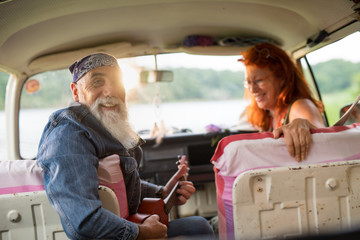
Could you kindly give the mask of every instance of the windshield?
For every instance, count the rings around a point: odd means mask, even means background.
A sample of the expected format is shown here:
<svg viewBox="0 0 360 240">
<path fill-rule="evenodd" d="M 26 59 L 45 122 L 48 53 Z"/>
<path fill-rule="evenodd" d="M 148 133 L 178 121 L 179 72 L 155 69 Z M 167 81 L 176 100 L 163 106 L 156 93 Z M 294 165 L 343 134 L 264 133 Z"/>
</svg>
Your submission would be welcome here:
<svg viewBox="0 0 360 240">
<path fill-rule="evenodd" d="M 244 120 L 240 125 L 239 118 L 248 103 L 243 99 L 244 89 L 242 82 L 244 81 L 243 65 L 237 61 L 240 56 L 201 56 L 182 53 L 172 54 L 156 55 L 156 66 L 154 56 L 146 56 L 123 59 L 119 59 L 119 63 L 122 69 L 123 79 L 127 94 L 127 100 L 129 108 L 129 119 L 136 131 L 144 138 L 152 138 L 159 134 L 170 136 L 176 134 L 195 134 L 215 130 L 223 131 L 228 130 L 246 130 L 252 129 Z M 51 113 L 56 110 L 67 106 L 71 100 L 71 93 L 70 88 L 71 76 L 68 70 L 61 70 L 43 73 L 32 77 L 25 84 L 21 95 L 20 118 L 20 150 L 22 158 L 32 158 L 36 156 L 37 148 L 43 129 Z M 173 72 L 173 81 L 167 82 L 149 82 L 145 83 L 140 81 L 141 72 L 147 70 L 155 70 L 155 67 L 159 70 L 167 70 Z M 36 91 L 29 91 L 29 86 L 35 86 Z"/>
<path fill-rule="evenodd" d="M 240 56 L 203 56 L 180 53 L 156 55 L 156 65 L 154 56 L 148 56 L 119 59 L 119 63 L 122 69 L 124 83 L 127 93 L 127 100 L 129 108 L 129 118 L 135 130 L 145 139 L 160 136 L 177 136 L 183 134 L 196 134 L 210 131 L 243 130 L 252 130 L 243 114 L 248 102 L 244 98 L 244 88 L 242 83 L 244 79 L 244 66 L 237 61 Z M 354 100 L 359 92 L 360 87 L 359 83 L 359 54 L 353 54 L 360 51 L 359 46 L 360 34 L 357 33 L 307 55 L 319 87 L 330 126 L 339 119 L 339 109 Z M 37 151 L 37 147 L 44 127 L 51 113 L 68 105 L 72 98 L 69 86 L 72 78 L 70 72 L 66 69 L 65 70 L 46 72 L 29 78 L 25 84 L 21 96 L 19 127 L 20 137 L 20 153 L 23 158 L 35 158 Z M 140 81 L 141 71 L 157 69 L 171 71 L 173 75 L 173 81 L 152 82 Z M 349 49 L 343 46 L 351 46 Z"/>
<path fill-rule="evenodd" d="M 154 56 L 136 57 L 138 58 L 120 60 L 120 64 L 124 72 L 124 83 L 127 90 L 127 96 L 130 112 L 130 121 L 138 131 L 143 134 L 148 134 L 157 127 L 165 131 L 167 135 L 186 132 L 199 133 L 206 132 L 207 126 L 214 125 L 223 129 L 229 129 L 237 125 L 240 114 L 244 109 L 247 104 L 243 99 L 244 91 L 242 84 L 244 77 L 242 69 L 242 64 L 237 62 L 238 56 L 219 57 L 215 56 L 200 56 L 185 54 L 166 54 L 157 56 L 157 67 L 161 70 L 169 70 L 173 72 L 173 82 L 158 82 L 142 84 L 139 80 L 135 81 L 133 79 L 139 78 L 140 74 L 134 72 L 146 69 L 151 70 L 155 69 L 154 60 Z M 133 76 L 126 76 L 133 71 Z"/>
</svg>

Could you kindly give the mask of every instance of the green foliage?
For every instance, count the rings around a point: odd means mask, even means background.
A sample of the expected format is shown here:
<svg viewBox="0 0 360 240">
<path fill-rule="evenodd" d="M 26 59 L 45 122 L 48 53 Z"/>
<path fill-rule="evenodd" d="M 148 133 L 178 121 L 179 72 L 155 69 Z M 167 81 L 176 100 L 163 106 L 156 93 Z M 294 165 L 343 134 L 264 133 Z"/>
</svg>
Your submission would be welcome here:
<svg viewBox="0 0 360 240">
<path fill-rule="evenodd" d="M 68 70 L 62 70 L 56 71 L 48 72 L 36 75 L 29 79 L 34 79 L 38 80 L 40 84 L 40 90 L 34 93 L 27 93 L 24 87 L 21 94 L 21 109 L 32 108 L 56 108 L 63 107 L 67 106 L 71 98 L 70 84 L 71 82 L 71 75 Z"/>
<path fill-rule="evenodd" d="M 142 103 L 151 102 L 158 90 L 161 95 L 163 101 L 167 102 L 180 101 L 212 100 L 229 99 L 242 98 L 244 93 L 242 83 L 244 80 L 244 73 L 240 71 L 239 72 L 225 71 L 217 71 L 210 69 L 201 70 L 197 69 L 191 69 L 181 68 L 177 69 L 173 69 L 175 81 L 168 83 L 153 83 L 142 85 L 128 92 L 128 101 Z"/>
<path fill-rule="evenodd" d="M 334 59 L 329 61 L 317 64 L 313 66 L 313 71 L 321 93 L 323 102 L 325 106 L 325 109 L 329 124 L 331 126 L 340 118 L 339 112 L 342 107 L 348 104 L 353 102 L 360 93 L 360 63 L 355 63 L 338 59 Z"/>
<path fill-rule="evenodd" d="M 337 92 L 345 89 L 351 87 L 353 78 L 355 75 L 360 73 L 360 63 L 354 63 L 338 59 L 334 59 L 329 61 L 320 63 L 313 66 L 313 70 L 319 87 L 322 93 L 324 94 Z"/>
<path fill-rule="evenodd" d="M 7 82 L 9 78 L 9 74 L 3 73 L 5 72 L 0 72 L 0 110 L 4 110 L 5 100 L 5 94 Z"/>
<path fill-rule="evenodd" d="M 127 93 L 129 103 L 151 103 L 158 91 L 163 102 L 185 101 L 208 100 L 233 99 L 238 99 L 243 97 L 244 90 L 241 83 L 244 81 L 244 72 L 221 71 L 217 71 L 209 69 L 204 70 L 179 68 L 180 69 L 173 69 L 175 81 L 166 83 L 153 83 L 140 85 Z M 27 93 L 23 87 L 21 98 L 21 109 L 32 108 L 45 108 L 49 107 L 54 108 L 63 107 L 67 105 L 71 97 L 70 85 L 71 81 L 71 74 L 66 70 L 60 70 L 62 71 L 46 72 L 32 77 L 31 79 L 37 79 L 40 84 L 40 90 L 34 93 Z"/>
<path fill-rule="evenodd" d="M 353 75 L 351 81 L 351 88 L 350 86 L 351 91 L 350 93 L 354 100 L 360 93 L 360 70 L 359 72 Z"/>
</svg>

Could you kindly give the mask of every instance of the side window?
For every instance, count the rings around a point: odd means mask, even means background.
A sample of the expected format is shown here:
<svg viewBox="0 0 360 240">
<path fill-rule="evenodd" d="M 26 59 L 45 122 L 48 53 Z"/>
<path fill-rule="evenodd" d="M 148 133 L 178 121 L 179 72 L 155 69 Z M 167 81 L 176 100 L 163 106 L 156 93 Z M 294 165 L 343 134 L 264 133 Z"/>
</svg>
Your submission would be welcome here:
<svg viewBox="0 0 360 240">
<path fill-rule="evenodd" d="M 5 111 L 4 113 L 5 105 L 5 100 L 6 86 L 9 78 L 9 74 L 2 72 L 0 72 L 0 161 L 3 160 L 5 160 L 6 156 L 6 145 L 5 126 Z"/>
<path fill-rule="evenodd" d="M 68 70 L 61 70 L 57 71 L 47 72 L 35 75 L 29 78 L 24 84 L 21 94 L 19 117 L 19 122 L 20 154 L 22 158 L 31 159 L 36 157 L 39 142 L 44 128 L 50 116 L 55 110 L 66 107 L 71 100 L 71 90 L 70 92 L 71 75 Z"/>
<path fill-rule="evenodd" d="M 317 50 L 307 55 L 307 59 L 310 64 L 322 98 L 330 127 L 340 118 L 340 109 L 346 105 L 353 102 L 360 93 L 360 55 L 358 54 L 360 51 L 360 32 L 357 32 L 334 43 Z M 301 65 L 305 66 L 304 61 Z M 305 68 L 305 73 L 307 72 Z"/>
</svg>

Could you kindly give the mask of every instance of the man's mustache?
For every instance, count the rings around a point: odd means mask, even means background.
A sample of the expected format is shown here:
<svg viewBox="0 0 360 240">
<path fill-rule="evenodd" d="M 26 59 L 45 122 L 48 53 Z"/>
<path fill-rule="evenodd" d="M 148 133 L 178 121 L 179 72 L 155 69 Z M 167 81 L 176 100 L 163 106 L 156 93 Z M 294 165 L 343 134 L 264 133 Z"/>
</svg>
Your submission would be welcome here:
<svg viewBox="0 0 360 240">
<path fill-rule="evenodd" d="M 120 104 L 121 100 L 121 99 L 113 97 L 102 97 L 97 99 L 96 98 L 95 105 L 97 106 L 101 104 L 105 105 L 107 104 L 111 104 L 116 105 Z"/>
</svg>

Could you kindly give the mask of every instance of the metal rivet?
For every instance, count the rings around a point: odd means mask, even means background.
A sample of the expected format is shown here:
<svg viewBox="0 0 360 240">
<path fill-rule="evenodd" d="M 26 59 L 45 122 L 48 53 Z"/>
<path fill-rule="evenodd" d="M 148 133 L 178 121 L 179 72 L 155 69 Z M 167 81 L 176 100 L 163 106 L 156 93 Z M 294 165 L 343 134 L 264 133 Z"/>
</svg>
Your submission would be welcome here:
<svg viewBox="0 0 360 240">
<path fill-rule="evenodd" d="M 14 223 L 19 222 L 21 220 L 21 216 L 18 211 L 14 210 L 12 210 L 8 212 L 7 217 L 9 220 L 10 221 Z"/>
<path fill-rule="evenodd" d="M 337 183 L 336 179 L 332 178 L 329 178 L 326 182 L 326 188 L 330 189 L 328 190 L 333 190 L 337 187 Z"/>
</svg>

